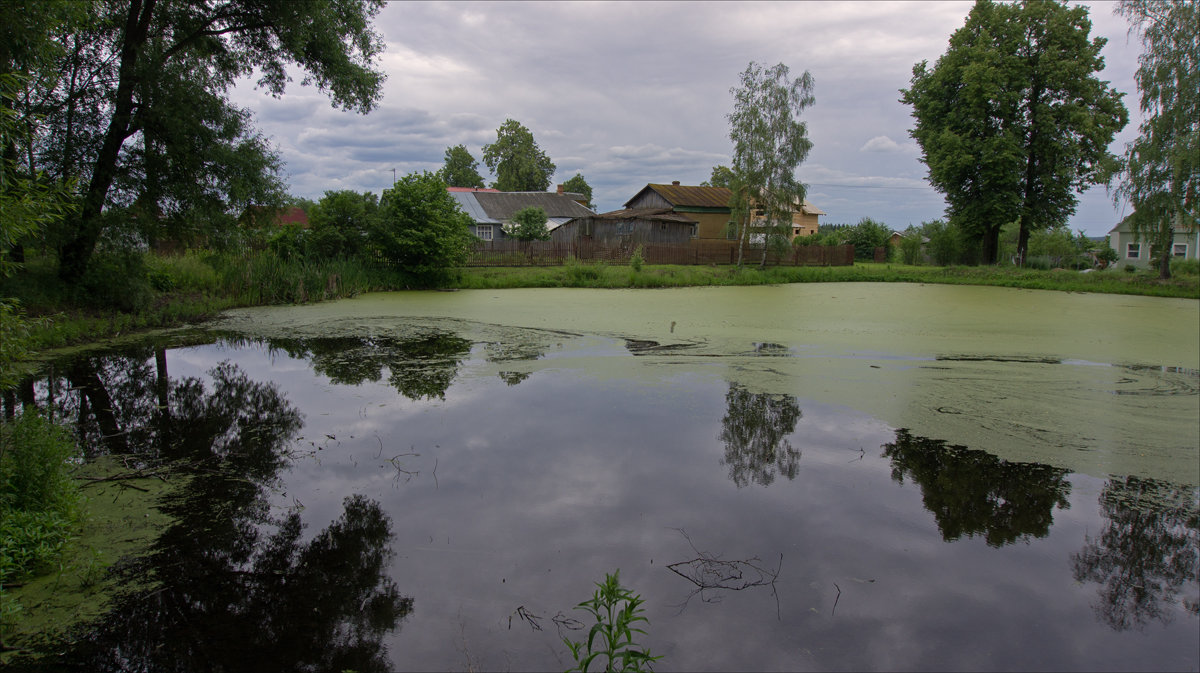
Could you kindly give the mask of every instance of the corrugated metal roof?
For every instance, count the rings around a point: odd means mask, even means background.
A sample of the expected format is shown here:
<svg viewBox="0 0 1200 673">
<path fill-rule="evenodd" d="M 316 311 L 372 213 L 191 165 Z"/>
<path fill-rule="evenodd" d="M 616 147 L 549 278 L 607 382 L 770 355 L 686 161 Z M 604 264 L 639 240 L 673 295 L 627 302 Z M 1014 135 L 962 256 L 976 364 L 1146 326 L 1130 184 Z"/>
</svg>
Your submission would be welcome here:
<svg viewBox="0 0 1200 673">
<path fill-rule="evenodd" d="M 479 192 L 467 191 L 454 191 L 454 187 L 448 189 L 450 195 L 459 205 L 460 209 L 471 217 L 474 222 L 484 224 L 500 224 L 502 220 L 493 219 L 489 216 L 478 202 L 475 195 Z"/>
<path fill-rule="evenodd" d="M 653 190 L 674 206 L 717 208 L 727 208 L 731 195 L 731 191 L 723 187 L 690 186 L 669 184 L 655 184 L 651 183 L 644 188 Z"/>
<path fill-rule="evenodd" d="M 472 194 L 488 216 L 499 221 L 507 220 L 518 211 L 527 207 L 540 207 L 545 211 L 548 218 L 563 218 L 586 217 L 594 214 L 592 211 L 564 195 L 547 192 L 476 192 Z"/>
</svg>

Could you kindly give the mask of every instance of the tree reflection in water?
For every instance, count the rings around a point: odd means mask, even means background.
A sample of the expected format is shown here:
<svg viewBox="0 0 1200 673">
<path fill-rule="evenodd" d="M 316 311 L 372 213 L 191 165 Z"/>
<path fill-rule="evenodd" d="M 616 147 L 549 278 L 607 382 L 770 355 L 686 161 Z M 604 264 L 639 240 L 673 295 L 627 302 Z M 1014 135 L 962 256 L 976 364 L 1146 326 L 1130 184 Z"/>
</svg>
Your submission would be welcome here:
<svg viewBox="0 0 1200 673">
<path fill-rule="evenodd" d="M 405 339 L 387 337 L 357 337 L 268 340 L 269 347 L 284 351 L 293 358 L 309 360 L 315 372 L 328 376 L 336 384 L 352 385 L 383 380 L 385 367 L 388 372 L 387 382 L 405 397 L 415 401 L 445 398 L 445 393 L 456 376 L 461 363 L 470 353 L 472 343 L 453 334 L 438 332 L 424 336 Z"/>
<path fill-rule="evenodd" d="M 773 482 L 778 473 L 793 480 L 797 473 L 801 452 L 793 448 L 786 437 L 793 432 L 802 413 L 793 396 L 784 394 L 752 393 L 732 382 L 726 395 L 726 414 L 722 420 L 722 429 L 718 437 L 725 445 L 725 455 L 721 462 L 729 467 L 729 478 L 740 488 L 752 482 L 765 486 Z"/>
<path fill-rule="evenodd" d="M 1070 488 L 1066 470 L 1038 464 L 1005 461 L 985 451 L 969 449 L 937 440 L 914 436 L 904 429 L 899 429 L 893 443 L 883 445 L 883 456 L 892 460 L 892 479 L 903 484 L 906 478 L 921 486 L 924 507 L 933 514 L 944 540 L 948 542 L 981 534 L 989 546 L 998 547 L 1034 537 L 1045 538 L 1053 521 L 1053 508 L 1068 509 Z"/>
<path fill-rule="evenodd" d="M 1073 574 L 1077 582 L 1097 582 L 1100 601 L 1093 606 L 1099 619 L 1116 630 L 1140 629 L 1152 621 L 1169 622 L 1186 584 L 1191 583 L 1193 593 L 1200 579 L 1200 497 L 1194 488 L 1131 476 L 1108 481 L 1098 501 L 1107 520 L 1103 530 L 1097 537 L 1087 536 L 1084 548 L 1071 556 Z M 1183 608 L 1194 615 L 1200 615 L 1200 595 L 1182 598 Z"/>
<path fill-rule="evenodd" d="M 341 517 L 305 543 L 298 510 L 272 520 L 266 491 L 289 460 L 286 449 L 303 424 L 302 416 L 274 384 L 251 381 L 235 364 L 223 363 L 210 370 L 208 383 L 192 376 L 172 383 L 167 375 L 165 354 L 159 353 L 152 373 L 149 357 L 86 358 L 68 366 L 69 392 L 53 402 L 53 407 L 76 418 L 90 455 L 120 450 L 133 452 L 143 463 L 172 464 L 184 481 L 160 506 L 173 522 L 144 557 L 121 564 L 114 572 L 127 586 L 107 614 L 76 637 L 63 658 L 75 670 L 388 670 L 382 637 L 412 610 L 412 599 L 403 597 L 384 572 L 390 556 L 390 521 L 377 503 L 359 496 L 347 497 Z M 61 382 L 49 381 L 45 391 L 62 390 Z"/>
</svg>

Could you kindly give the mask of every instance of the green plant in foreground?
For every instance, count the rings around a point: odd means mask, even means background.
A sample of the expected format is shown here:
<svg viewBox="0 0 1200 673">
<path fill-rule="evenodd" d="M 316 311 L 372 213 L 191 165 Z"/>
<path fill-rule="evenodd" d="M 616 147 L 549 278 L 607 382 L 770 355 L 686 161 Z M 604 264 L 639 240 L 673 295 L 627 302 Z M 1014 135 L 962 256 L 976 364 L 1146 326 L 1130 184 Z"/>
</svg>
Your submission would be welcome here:
<svg viewBox="0 0 1200 673">
<path fill-rule="evenodd" d="M 649 622 L 642 614 L 642 597 L 619 585 L 619 569 L 611 574 L 607 574 L 603 582 L 597 584 L 592 599 L 579 604 L 575 608 L 589 611 L 597 621 L 589 631 L 587 641 L 576 643 L 564 637 L 564 642 L 570 649 L 577 665 L 569 671 L 588 671 L 594 660 L 603 655 L 606 659 L 605 672 L 650 670 L 652 663 L 662 657 L 653 656 L 634 641 L 634 633 L 645 635 L 645 630 L 632 626 L 638 622 Z"/>
</svg>

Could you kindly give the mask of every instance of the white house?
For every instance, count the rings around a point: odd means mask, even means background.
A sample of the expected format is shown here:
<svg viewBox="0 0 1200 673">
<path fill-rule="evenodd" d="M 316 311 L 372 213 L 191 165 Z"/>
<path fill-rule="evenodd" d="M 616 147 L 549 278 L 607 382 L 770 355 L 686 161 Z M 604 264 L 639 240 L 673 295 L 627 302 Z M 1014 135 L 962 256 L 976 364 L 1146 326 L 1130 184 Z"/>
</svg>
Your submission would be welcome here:
<svg viewBox="0 0 1200 673">
<path fill-rule="evenodd" d="M 1127 217 L 1109 231 L 1110 246 L 1116 251 L 1118 258 L 1116 265 L 1121 266 L 1131 265 L 1141 267 L 1151 266 L 1152 252 L 1150 243 L 1140 238 L 1132 231 Z M 1184 259 L 1200 259 L 1200 230 L 1184 230 L 1175 231 L 1171 252 L 1173 257 Z"/>
</svg>

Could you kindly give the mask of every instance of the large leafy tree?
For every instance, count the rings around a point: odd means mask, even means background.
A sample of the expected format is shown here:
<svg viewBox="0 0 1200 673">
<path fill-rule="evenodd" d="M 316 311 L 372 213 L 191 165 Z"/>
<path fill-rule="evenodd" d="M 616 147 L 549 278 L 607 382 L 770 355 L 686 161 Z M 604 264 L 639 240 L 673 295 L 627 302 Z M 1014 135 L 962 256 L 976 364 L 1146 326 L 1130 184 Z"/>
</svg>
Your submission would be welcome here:
<svg viewBox="0 0 1200 673">
<path fill-rule="evenodd" d="M 445 149 L 444 166 L 438 171 L 438 175 L 449 187 L 484 188 L 484 178 L 478 173 L 478 163 L 463 144 Z"/>
<path fill-rule="evenodd" d="M 985 263 L 996 262 L 1000 226 L 1019 221 L 1018 258 L 1024 260 L 1031 232 L 1064 223 L 1076 208 L 1079 191 L 1104 179 L 1114 160 L 1106 148 L 1128 119 L 1120 94 L 1096 77 L 1103 68 L 1103 38 L 1089 38 L 1091 24 L 1085 7 L 1042 1 L 997 4 L 989 0 L 977 0 L 963 27 L 952 35 L 946 53 L 930 68 L 924 61 L 914 66 L 910 88 L 902 90 L 902 101 L 912 106 L 916 124 L 910 133 L 922 148 L 931 184 L 946 197 L 948 219 L 979 242 Z"/>
<path fill-rule="evenodd" d="M 475 239 L 470 233 L 471 218 L 459 209 L 457 203 L 446 190 L 446 185 L 434 173 L 412 173 L 401 178 L 392 189 L 384 191 L 380 202 L 379 215 L 373 222 L 371 238 L 386 260 L 397 263 L 402 271 L 417 283 L 424 285 L 434 284 L 442 278 L 449 269 L 464 262 Z"/>
<path fill-rule="evenodd" d="M 793 80 L 787 66 L 781 63 L 766 69 L 752 61 L 740 75 L 740 85 L 731 89 L 734 100 L 734 110 L 726 116 L 730 124 L 730 137 L 734 145 L 733 164 L 735 209 L 741 217 L 738 260 L 739 266 L 752 213 L 761 212 L 764 242 L 762 263 L 765 264 L 767 249 L 776 229 L 790 232 L 793 209 L 804 200 L 805 188 L 796 178 L 795 171 L 813 146 L 807 135 L 807 124 L 800 120 L 801 113 L 814 102 L 812 77 L 807 71 Z M 747 206 L 753 204 L 754 212 Z"/>
<path fill-rule="evenodd" d="M 504 191 L 547 191 L 556 167 L 545 152 L 538 147 L 531 131 L 513 119 L 507 119 L 498 129 L 496 142 L 483 146 L 483 161 L 498 178 L 491 187 Z"/>
<path fill-rule="evenodd" d="M 1144 49 L 1140 57 L 1136 78 L 1141 95 L 1140 108 L 1145 115 L 1138 138 L 1128 146 L 1124 160 L 1122 180 L 1115 193 L 1118 200 L 1127 199 L 1135 210 L 1129 219 L 1132 229 L 1159 252 L 1158 262 L 1162 279 L 1170 276 L 1170 261 L 1175 230 L 1197 230 L 1200 223 L 1196 206 L 1200 197 L 1200 4 L 1195 0 L 1123 0 L 1116 10 L 1130 20 L 1133 31 L 1140 33 Z"/>
<path fill-rule="evenodd" d="M 80 181 L 80 208 L 58 240 L 60 276 L 70 282 L 82 277 L 99 240 L 117 219 L 104 214 L 125 208 L 149 221 L 198 222 L 252 201 L 282 196 L 275 174 L 279 162 L 263 137 L 252 128 L 249 113 L 230 104 L 227 94 L 238 78 L 258 72 L 258 84 L 276 96 L 283 94 L 291 65 L 306 72 L 303 81 L 329 93 L 336 106 L 367 112 L 377 101 L 383 76 L 373 65 L 383 43 L 369 23 L 382 6 L 382 0 L 98 0 L 90 4 L 90 17 L 58 35 L 60 55 L 50 68 L 60 76 L 42 81 L 30 104 L 46 119 L 46 131 L 32 142 L 29 151 L 51 174 Z"/>
</svg>

